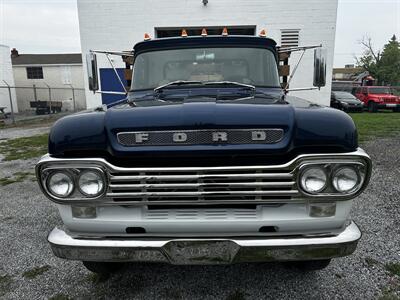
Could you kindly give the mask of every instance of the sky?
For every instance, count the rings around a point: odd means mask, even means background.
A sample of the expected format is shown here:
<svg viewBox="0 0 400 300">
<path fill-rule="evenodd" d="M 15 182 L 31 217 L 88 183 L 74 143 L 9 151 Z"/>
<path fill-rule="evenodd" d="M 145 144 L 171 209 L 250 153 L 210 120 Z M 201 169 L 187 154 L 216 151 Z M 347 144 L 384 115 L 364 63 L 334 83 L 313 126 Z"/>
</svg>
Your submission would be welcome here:
<svg viewBox="0 0 400 300">
<path fill-rule="evenodd" d="M 22 53 L 56 53 L 81 52 L 76 0 L 0 0 L 0 43 L 17 48 Z M 359 42 L 366 36 L 371 37 L 375 48 L 380 50 L 395 33 L 400 39 L 400 0 L 339 0 L 334 67 L 339 67 L 356 62 L 354 57 L 361 55 L 363 50 Z"/>
</svg>

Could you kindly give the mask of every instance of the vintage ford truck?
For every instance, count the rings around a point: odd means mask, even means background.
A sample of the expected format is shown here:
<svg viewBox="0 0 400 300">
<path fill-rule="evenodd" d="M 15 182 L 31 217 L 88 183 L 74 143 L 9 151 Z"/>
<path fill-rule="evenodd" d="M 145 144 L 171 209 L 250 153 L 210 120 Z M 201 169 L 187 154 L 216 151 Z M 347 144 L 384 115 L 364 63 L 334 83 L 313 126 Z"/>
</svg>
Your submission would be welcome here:
<svg viewBox="0 0 400 300">
<path fill-rule="evenodd" d="M 278 70 L 278 48 L 275 41 L 266 37 L 224 36 L 179 37 L 144 41 L 135 45 L 132 52 L 133 72 L 132 82 L 126 99 L 94 110 L 64 117 L 55 123 L 49 135 L 49 152 L 37 163 L 36 172 L 40 188 L 49 199 L 56 203 L 64 225 L 51 231 L 47 239 L 55 255 L 61 258 L 82 261 L 90 271 L 102 273 L 115 271 L 125 262 L 151 262 L 178 264 L 222 264 L 277 261 L 290 262 L 308 271 L 326 267 L 332 258 L 347 256 L 355 251 L 361 232 L 349 215 L 353 200 L 366 188 L 371 174 L 371 159 L 358 145 L 356 128 L 351 118 L 343 112 L 286 95 L 288 90 L 281 87 Z M 314 85 L 322 87 L 325 80 L 323 56 L 316 51 Z M 98 90 L 96 56 L 92 53 L 90 60 L 89 83 L 92 90 Z"/>
</svg>

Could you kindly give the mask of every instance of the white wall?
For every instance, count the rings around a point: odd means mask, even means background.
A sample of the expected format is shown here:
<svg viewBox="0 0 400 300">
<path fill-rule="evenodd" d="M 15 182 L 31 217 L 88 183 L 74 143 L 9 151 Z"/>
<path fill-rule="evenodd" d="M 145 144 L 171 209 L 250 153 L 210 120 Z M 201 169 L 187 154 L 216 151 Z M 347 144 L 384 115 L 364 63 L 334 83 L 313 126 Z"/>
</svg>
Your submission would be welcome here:
<svg viewBox="0 0 400 300">
<path fill-rule="evenodd" d="M 0 86 L 6 86 L 3 80 L 5 80 L 10 86 L 14 86 L 13 70 L 12 67 L 10 53 L 10 48 L 4 45 L 0 45 Z M 0 88 L 0 107 L 6 107 L 5 112 L 11 112 L 11 104 L 9 98 L 9 93 L 8 89 L 4 88 Z M 14 113 L 18 112 L 18 107 L 17 103 L 15 90 L 11 89 L 11 94 Z"/>
<path fill-rule="evenodd" d="M 26 69 L 27 65 L 13 65 L 15 83 L 17 87 L 31 87 L 34 85 L 39 88 L 36 90 L 37 100 L 48 101 L 49 99 L 49 93 L 48 89 L 40 89 L 46 87 L 46 84 L 51 87 L 62 88 L 66 89 L 51 89 L 51 97 L 53 101 L 63 101 L 63 110 L 73 111 L 73 99 L 70 84 L 77 89 L 83 89 L 84 85 L 82 65 L 78 64 L 70 65 L 40 65 L 43 69 L 43 79 L 28 79 Z M 34 101 L 34 93 L 33 88 L 29 89 L 23 88 L 17 88 L 16 91 L 20 111 L 26 111 L 31 110 L 30 105 L 30 101 Z M 86 108 L 85 92 L 82 90 L 75 90 L 75 110 L 81 110 Z"/>
<path fill-rule="evenodd" d="M 84 0 L 78 0 L 78 6 L 82 51 L 84 56 L 90 49 L 113 50 L 130 50 L 135 43 L 142 40 L 145 32 L 151 33 L 154 37 L 154 27 L 161 27 L 221 26 L 256 25 L 258 31 L 264 28 L 268 29 L 268 35 L 274 39 L 280 44 L 281 29 L 300 29 L 300 46 L 322 44 L 328 51 L 327 86 L 319 91 L 292 92 L 295 96 L 305 97 L 317 103 L 329 106 L 335 37 L 337 8 L 338 0 L 284 0 L 280 1 L 266 0 L 209 0 L 208 6 L 203 6 L 202 0 L 138 0 L 134 1 Z M 311 50 L 305 57 L 290 88 L 312 87 L 313 52 Z M 87 91 L 86 95 L 88 108 L 101 104 L 101 97 Z M 99 59 L 99 66 L 107 67 L 106 59 Z M 293 55 L 290 63 L 293 69 L 297 55 Z M 117 57 L 115 62 L 122 67 L 123 65 Z"/>
</svg>

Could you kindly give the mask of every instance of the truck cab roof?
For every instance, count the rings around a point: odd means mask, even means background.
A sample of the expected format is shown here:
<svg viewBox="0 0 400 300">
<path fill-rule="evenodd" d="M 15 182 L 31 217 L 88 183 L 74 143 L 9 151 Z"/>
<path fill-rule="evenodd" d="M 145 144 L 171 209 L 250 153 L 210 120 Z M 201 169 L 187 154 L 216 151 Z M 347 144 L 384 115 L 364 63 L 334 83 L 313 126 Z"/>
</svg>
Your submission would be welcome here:
<svg viewBox="0 0 400 300">
<path fill-rule="evenodd" d="M 269 38 L 250 36 L 205 36 L 207 37 L 199 36 L 192 36 L 188 37 L 179 37 L 155 39 L 139 42 L 134 47 L 134 51 L 136 55 L 142 52 L 165 50 L 169 49 L 186 48 L 216 47 L 228 47 L 233 46 L 238 47 L 265 48 L 275 51 L 277 45 L 275 41 Z"/>
</svg>

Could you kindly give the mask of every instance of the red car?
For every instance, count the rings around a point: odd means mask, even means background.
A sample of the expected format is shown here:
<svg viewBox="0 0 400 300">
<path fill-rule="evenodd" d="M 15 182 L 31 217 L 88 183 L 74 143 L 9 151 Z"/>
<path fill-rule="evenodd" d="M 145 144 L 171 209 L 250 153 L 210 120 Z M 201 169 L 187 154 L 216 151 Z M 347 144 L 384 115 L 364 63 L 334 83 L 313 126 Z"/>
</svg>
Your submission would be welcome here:
<svg viewBox="0 0 400 300">
<path fill-rule="evenodd" d="M 353 89 L 353 94 L 360 100 L 364 103 L 365 107 L 367 107 L 369 112 L 375 112 L 379 109 L 391 109 L 394 111 L 400 111 L 400 97 L 393 95 L 392 91 L 390 87 L 376 86 L 365 86 L 363 87 L 358 87 Z"/>
</svg>

